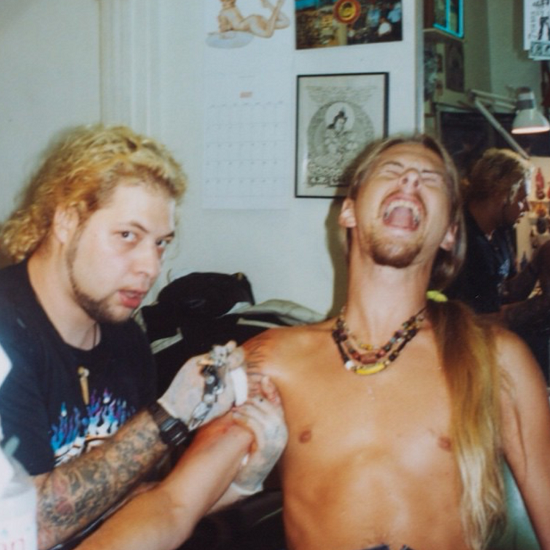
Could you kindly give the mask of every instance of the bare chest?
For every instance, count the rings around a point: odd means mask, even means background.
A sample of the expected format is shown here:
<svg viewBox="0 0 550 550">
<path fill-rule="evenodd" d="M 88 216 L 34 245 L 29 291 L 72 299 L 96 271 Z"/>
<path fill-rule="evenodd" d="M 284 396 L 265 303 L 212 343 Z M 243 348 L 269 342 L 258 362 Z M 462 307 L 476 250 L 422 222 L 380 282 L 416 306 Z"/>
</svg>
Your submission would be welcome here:
<svg viewBox="0 0 550 550">
<path fill-rule="evenodd" d="M 437 360 L 437 355 L 430 343 L 419 339 L 384 371 L 368 376 L 360 376 L 346 370 L 338 354 L 329 346 L 320 346 L 305 357 L 292 369 L 292 364 L 278 381 L 289 429 L 289 441 L 282 460 L 283 483 L 285 494 L 285 524 L 293 548 L 302 550 L 328 547 L 348 550 L 373 546 L 385 541 L 398 548 L 404 544 L 426 549 L 451 547 L 462 548 L 461 543 L 457 474 L 450 437 L 450 401 L 444 373 Z M 434 519 L 443 515 L 447 520 L 435 529 Z M 436 543 L 430 547 L 424 537 L 427 532 Z"/>
<path fill-rule="evenodd" d="M 407 465 L 420 470 L 430 470 L 443 458 L 451 455 L 451 442 L 449 438 L 450 402 L 443 372 L 437 365 L 417 362 L 421 357 L 411 353 L 408 362 L 403 356 L 385 371 L 371 376 L 360 376 L 345 370 L 339 362 L 333 362 L 317 376 L 301 372 L 288 389 L 282 388 L 286 416 L 289 426 L 289 441 L 287 456 L 298 471 L 313 461 L 328 470 L 343 460 L 371 464 L 382 457 L 400 464 L 405 456 Z"/>
</svg>

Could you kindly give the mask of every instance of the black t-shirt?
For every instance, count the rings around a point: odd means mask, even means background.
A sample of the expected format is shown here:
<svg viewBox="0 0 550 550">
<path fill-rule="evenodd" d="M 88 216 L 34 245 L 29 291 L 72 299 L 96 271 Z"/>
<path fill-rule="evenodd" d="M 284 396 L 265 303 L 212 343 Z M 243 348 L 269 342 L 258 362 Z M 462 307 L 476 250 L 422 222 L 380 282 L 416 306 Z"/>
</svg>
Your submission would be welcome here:
<svg viewBox="0 0 550 550">
<path fill-rule="evenodd" d="M 0 415 L 5 441 L 14 435 L 20 440 L 15 456 L 31 475 L 42 474 L 80 454 L 113 434 L 136 412 L 154 399 L 157 386 L 151 353 L 144 334 L 134 321 L 101 325 L 101 341 L 93 350 L 85 351 L 66 345 L 37 300 L 29 280 L 26 261 L 0 270 L 0 343 L 12 362 L 12 368 L 0 390 Z M 88 404 L 84 399 L 83 389 L 79 375 L 79 367 L 87 368 Z"/>
<path fill-rule="evenodd" d="M 456 279 L 445 292 L 451 298 L 455 298 L 463 301 L 469 305 L 478 313 L 492 313 L 498 311 L 504 302 L 502 288 L 505 281 L 516 274 L 515 259 L 515 251 L 509 230 L 505 228 L 500 228 L 494 231 L 490 241 L 479 227 L 470 213 L 466 211 L 465 216 L 467 235 L 467 250 L 465 262 Z"/>
</svg>

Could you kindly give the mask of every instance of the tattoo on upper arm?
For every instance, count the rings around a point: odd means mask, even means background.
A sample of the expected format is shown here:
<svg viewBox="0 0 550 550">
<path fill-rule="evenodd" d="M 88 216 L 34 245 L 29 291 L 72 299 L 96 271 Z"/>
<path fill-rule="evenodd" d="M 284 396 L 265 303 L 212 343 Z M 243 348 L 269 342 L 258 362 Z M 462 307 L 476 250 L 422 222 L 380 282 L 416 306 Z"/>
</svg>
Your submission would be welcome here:
<svg viewBox="0 0 550 550">
<path fill-rule="evenodd" d="M 262 333 L 246 343 L 245 347 L 246 351 L 246 359 L 249 370 L 260 370 L 265 364 L 267 357 L 267 342 L 269 341 L 269 337 L 264 333 Z"/>
</svg>

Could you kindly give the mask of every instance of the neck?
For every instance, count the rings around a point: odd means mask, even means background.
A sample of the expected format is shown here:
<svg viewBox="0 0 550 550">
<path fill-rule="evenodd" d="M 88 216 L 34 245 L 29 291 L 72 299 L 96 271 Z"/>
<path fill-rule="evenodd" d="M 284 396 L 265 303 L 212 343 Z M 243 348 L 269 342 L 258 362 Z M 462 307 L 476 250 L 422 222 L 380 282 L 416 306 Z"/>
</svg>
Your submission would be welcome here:
<svg viewBox="0 0 550 550">
<path fill-rule="evenodd" d="M 431 269 L 431 265 L 427 266 L 412 266 L 408 268 L 400 269 L 376 265 L 369 261 L 358 270 L 355 265 L 350 265 L 349 275 L 348 296 L 346 302 L 346 319 L 349 325 L 359 338 L 375 343 L 379 343 L 387 340 L 400 324 L 420 310 L 426 303 L 426 293 Z"/>
<path fill-rule="evenodd" d="M 28 264 L 28 271 L 31 285 L 39 302 L 49 319 L 65 342 L 74 347 L 82 349 L 91 349 L 99 341 L 99 328 L 95 320 L 89 317 L 85 311 L 76 303 L 73 297 L 72 289 L 68 275 L 64 267 L 65 263 L 60 261 L 55 261 L 55 254 L 39 249 L 30 258 Z"/>
<path fill-rule="evenodd" d="M 468 210 L 476 222 L 478 226 L 484 234 L 490 237 L 498 226 L 498 222 L 502 208 L 500 205 L 497 209 L 492 201 L 484 201 L 482 202 L 475 202 L 468 204 Z"/>
</svg>

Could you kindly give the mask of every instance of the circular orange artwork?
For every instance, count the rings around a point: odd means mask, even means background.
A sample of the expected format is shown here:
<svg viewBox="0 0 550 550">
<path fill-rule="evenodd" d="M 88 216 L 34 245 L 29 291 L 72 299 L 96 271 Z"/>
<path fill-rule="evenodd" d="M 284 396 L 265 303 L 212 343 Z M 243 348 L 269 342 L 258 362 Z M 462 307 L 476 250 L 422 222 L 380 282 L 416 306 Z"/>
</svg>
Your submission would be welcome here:
<svg viewBox="0 0 550 550">
<path fill-rule="evenodd" d="M 361 7 L 358 0 L 338 0 L 334 7 L 334 17 L 340 22 L 346 24 L 353 24 L 357 20 L 360 15 L 361 11 Z"/>
</svg>

